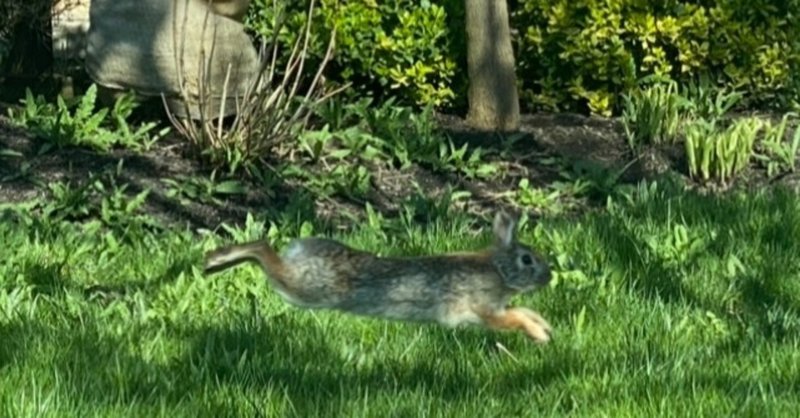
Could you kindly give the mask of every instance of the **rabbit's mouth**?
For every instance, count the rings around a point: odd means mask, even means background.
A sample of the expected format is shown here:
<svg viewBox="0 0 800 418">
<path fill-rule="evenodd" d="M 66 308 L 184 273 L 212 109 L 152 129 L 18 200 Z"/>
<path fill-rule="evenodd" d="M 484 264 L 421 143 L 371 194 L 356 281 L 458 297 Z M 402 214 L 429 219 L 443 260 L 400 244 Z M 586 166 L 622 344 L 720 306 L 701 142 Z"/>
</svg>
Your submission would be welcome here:
<svg viewBox="0 0 800 418">
<path fill-rule="evenodd" d="M 551 280 L 551 273 L 548 267 L 542 267 L 536 269 L 527 281 L 519 281 L 515 283 L 508 283 L 509 287 L 514 289 L 519 292 L 531 291 L 540 289 L 548 286 Z"/>
<path fill-rule="evenodd" d="M 546 287 L 550 283 L 552 276 L 551 272 L 549 267 L 545 264 L 538 268 L 535 274 L 535 284 L 533 287 L 537 288 L 540 287 Z"/>
</svg>

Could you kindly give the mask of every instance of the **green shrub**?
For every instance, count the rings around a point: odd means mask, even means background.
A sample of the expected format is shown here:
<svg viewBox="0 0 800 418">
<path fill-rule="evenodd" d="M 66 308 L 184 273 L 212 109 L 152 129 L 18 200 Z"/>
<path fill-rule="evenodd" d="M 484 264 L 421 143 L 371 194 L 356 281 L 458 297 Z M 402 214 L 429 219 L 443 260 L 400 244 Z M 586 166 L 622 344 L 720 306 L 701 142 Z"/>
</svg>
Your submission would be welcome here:
<svg viewBox="0 0 800 418">
<path fill-rule="evenodd" d="M 674 80 L 681 86 L 700 74 L 707 74 L 711 86 L 739 90 L 744 96 L 743 106 L 783 108 L 800 104 L 800 79 L 791 75 L 800 72 L 800 27 L 792 19 L 800 14 L 800 2 L 775 2 L 771 0 L 670 0 L 659 2 L 631 0 L 520 0 L 511 3 L 511 26 L 518 34 L 514 39 L 523 108 L 593 112 L 602 115 L 618 114 L 623 106 L 622 94 L 630 92 L 640 78 L 653 75 Z M 466 50 L 463 2 L 456 0 L 436 2 L 404 0 L 355 0 L 351 1 L 322 0 L 315 18 L 327 30 L 318 32 L 322 38 L 336 26 L 338 39 L 336 56 L 328 74 L 330 80 L 349 81 L 363 93 L 395 96 L 408 104 L 432 104 L 440 107 L 466 103 Z M 270 34 L 271 0 L 255 0 L 246 24 L 256 33 Z M 286 4 L 289 25 L 278 35 L 282 42 L 289 44 L 302 24 L 309 0 Z M 325 39 L 314 39 L 312 49 L 319 58 L 324 54 Z"/>
<path fill-rule="evenodd" d="M 682 83 L 695 74 L 709 73 L 717 84 L 736 87 L 747 93 L 750 105 L 769 105 L 784 106 L 799 98 L 800 82 L 791 76 L 800 70 L 800 27 L 793 18 L 800 13 L 800 2 L 788 2 L 727 0 L 646 2 L 633 0 L 520 0 L 512 15 L 512 25 L 521 32 L 516 44 L 523 99 L 536 108 L 565 109 L 588 109 L 595 113 L 608 114 L 619 107 L 619 94 L 633 88 L 638 77 L 646 75 L 667 76 Z"/>
<path fill-rule="evenodd" d="M 377 2 L 373 0 L 356 0 L 345 2 L 333 0 L 322 0 L 314 17 L 325 29 L 316 32 L 329 33 L 336 28 L 336 56 L 328 76 L 336 81 L 351 82 L 358 88 L 377 94 L 388 90 L 408 103 L 441 106 L 455 98 L 449 82 L 455 75 L 455 63 L 449 56 L 449 33 L 446 20 L 447 14 L 442 6 L 426 2 L 422 4 L 409 0 L 396 0 Z M 267 0 L 255 0 L 245 24 L 254 32 L 267 36 L 272 36 L 271 12 L 272 2 Z M 304 21 L 309 1 L 305 0 L 286 6 L 287 27 L 277 36 L 280 42 L 290 44 L 297 35 Z M 327 40 L 317 39 L 312 42 L 311 49 L 315 55 L 322 56 Z"/>
</svg>

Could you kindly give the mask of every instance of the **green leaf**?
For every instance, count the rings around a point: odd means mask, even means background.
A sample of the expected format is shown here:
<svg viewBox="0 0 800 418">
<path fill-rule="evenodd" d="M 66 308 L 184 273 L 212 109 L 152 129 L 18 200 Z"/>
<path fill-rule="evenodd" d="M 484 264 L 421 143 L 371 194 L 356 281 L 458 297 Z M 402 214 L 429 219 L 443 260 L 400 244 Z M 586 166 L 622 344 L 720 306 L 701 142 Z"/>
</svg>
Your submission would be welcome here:
<svg viewBox="0 0 800 418">
<path fill-rule="evenodd" d="M 219 183 L 214 186 L 214 192 L 218 194 L 247 194 L 247 188 L 242 182 L 234 180 L 227 180 Z"/>
</svg>

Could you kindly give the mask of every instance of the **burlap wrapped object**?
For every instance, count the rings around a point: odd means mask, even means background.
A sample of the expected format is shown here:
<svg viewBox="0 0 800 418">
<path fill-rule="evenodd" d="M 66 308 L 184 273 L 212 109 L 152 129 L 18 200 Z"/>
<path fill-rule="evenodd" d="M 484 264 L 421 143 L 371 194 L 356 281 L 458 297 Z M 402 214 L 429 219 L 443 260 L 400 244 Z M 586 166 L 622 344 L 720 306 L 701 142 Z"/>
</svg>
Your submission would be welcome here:
<svg viewBox="0 0 800 418">
<path fill-rule="evenodd" d="M 90 7 L 90 26 L 87 38 L 85 66 L 88 73 L 99 86 L 115 91 L 133 90 L 142 96 L 159 96 L 163 93 L 167 97 L 169 107 L 178 117 L 200 118 L 200 112 L 197 103 L 201 94 L 201 85 L 206 89 L 207 105 L 205 118 L 217 116 L 227 73 L 230 69 L 227 90 L 225 116 L 235 113 L 235 99 L 241 96 L 257 72 L 259 65 L 258 55 L 240 20 L 246 11 L 250 0 L 231 0 L 212 2 L 210 9 L 207 0 L 92 0 Z M 189 98 L 189 115 L 179 95 L 181 80 Z"/>
</svg>

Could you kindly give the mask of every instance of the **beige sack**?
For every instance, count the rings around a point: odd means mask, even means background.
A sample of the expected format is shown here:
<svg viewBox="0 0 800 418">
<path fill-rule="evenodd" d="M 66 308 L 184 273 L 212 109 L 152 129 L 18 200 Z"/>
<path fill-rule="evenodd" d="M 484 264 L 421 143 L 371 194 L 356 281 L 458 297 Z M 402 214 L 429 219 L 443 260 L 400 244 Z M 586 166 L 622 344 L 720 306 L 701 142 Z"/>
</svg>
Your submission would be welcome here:
<svg viewBox="0 0 800 418">
<path fill-rule="evenodd" d="M 90 26 L 87 38 L 85 66 L 88 73 L 98 85 L 114 90 L 133 90 L 144 96 L 159 96 L 163 92 L 169 99 L 171 110 L 181 117 L 186 117 L 183 104 L 178 101 L 180 89 L 178 69 L 183 67 L 181 74 L 185 89 L 194 102 L 200 95 L 201 77 L 205 78 L 206 88 L 212 100 L 206 116 L 217 116 L 228 67 L 231 71 L 227 89 L 228 100 L 225 115 L 233 114 L 235 97 L 241 96 L 258 70 L 258 55 L 240 21 L 249 5 L 249 0 L 228 0 L 215 2 L 208 14 L 208 2 L 204 0 L 92 0 L 90 7 Z M 190 103 L 191 118 L 199 118 L 199 111 L 194 103 Z M 201 70 L 205 65 L 207 73 L 203 76 Z"/>
</svg>

